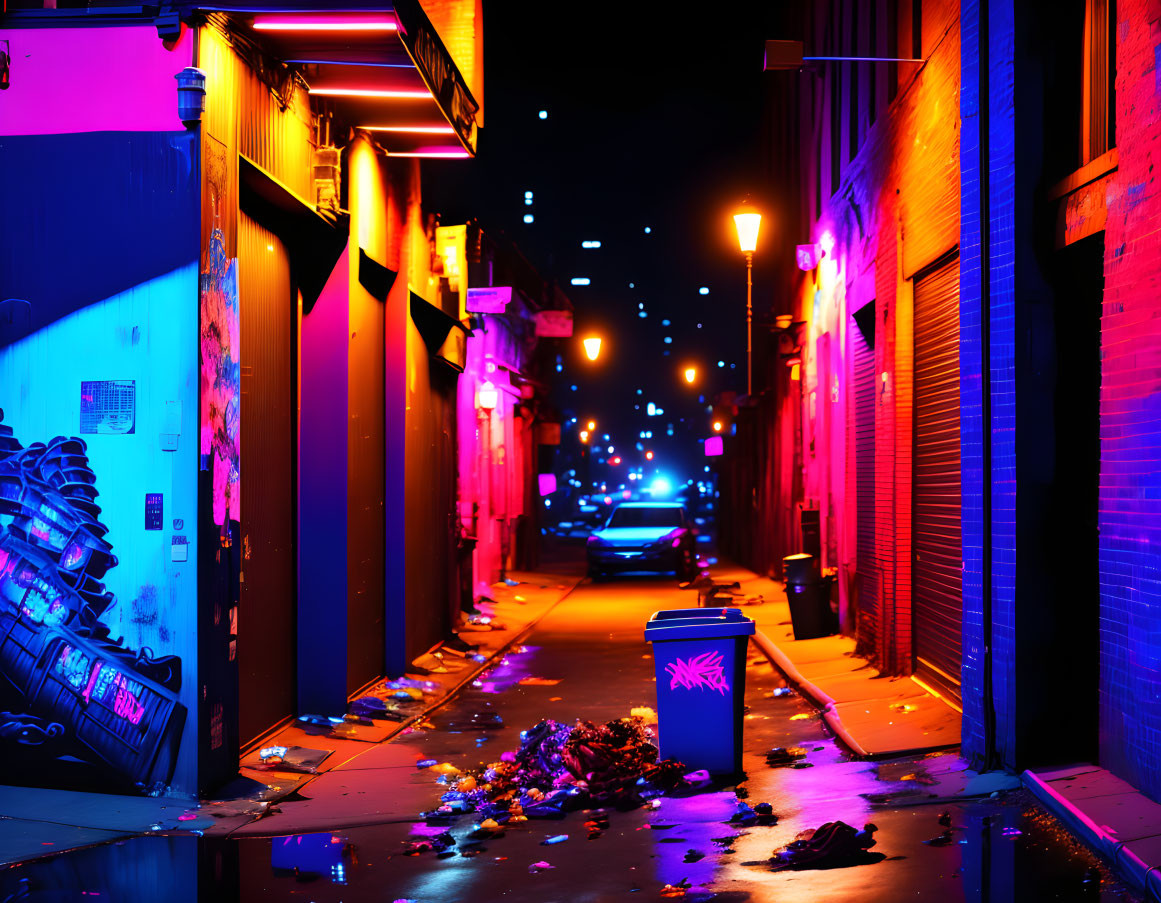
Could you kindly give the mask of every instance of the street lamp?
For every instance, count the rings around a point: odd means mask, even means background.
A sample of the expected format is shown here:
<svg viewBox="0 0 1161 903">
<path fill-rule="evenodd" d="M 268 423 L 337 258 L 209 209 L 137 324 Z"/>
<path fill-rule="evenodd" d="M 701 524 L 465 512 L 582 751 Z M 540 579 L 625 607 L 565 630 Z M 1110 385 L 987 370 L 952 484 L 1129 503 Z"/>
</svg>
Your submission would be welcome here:
<svg viewBox="0 0 1161 903">
<path fill-rule="evenodd" d="M 593 420 L 589 420 L 586 426 L 586 430 L 590 432 L 595 431 L 596 427 L 596 422 Z"/>
<path fill-rule="evenodd" d="M 591 336 L 583 339 L 583 345 L 586 355 L 590 361 L 595 361 L 598 357 L 600 353 L 602 343 L 602 339 L 597 336 Z"/>
<path fill-rule="evenodd" d="M 684 369 L 683 374 L 686 383 L 693 384 L 697 377 L 697 369 L 691 366 Z"/>
<path fill-rule="evenodd" d="M 723 423 L 720 421 L 713 421 L 712 427 L 715 432 L 721 432 L 723 428 Z"/>
<path fill-rule="evenodd" d="M 755 250 L 761 222 L 761 214 L 746 201 L 734 216 L 734 220 L 740 248 L 746 259 L 747 279 L 747 397 L 752 393 L 752 261 Z"/>
</svg>

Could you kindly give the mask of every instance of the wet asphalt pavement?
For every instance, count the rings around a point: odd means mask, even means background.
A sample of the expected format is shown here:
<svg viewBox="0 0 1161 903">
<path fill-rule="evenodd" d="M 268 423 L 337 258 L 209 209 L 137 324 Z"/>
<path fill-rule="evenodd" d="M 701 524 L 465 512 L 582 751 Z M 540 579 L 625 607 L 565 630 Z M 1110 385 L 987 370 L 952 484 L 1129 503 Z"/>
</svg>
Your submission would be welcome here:
<svg viewBox="0 0 1161 903">
<path fill-rule="evenodd" d="M 512 826 L 501 836 L 438 858 L 436 854 L 403 855 L 406 844 L 434 832 L 419 819 L 419 808 L 435 808 L 443 787 L 431 771 L 407 767 L 374 791 L 417 800 L 415 818 L 305 835 L 219 839 L 181 835 L 139 837 L 27 863 L 0 872 L 0 900 L 81 901 L 262 900 L 443 903 L 447 901 L 596 901 L 660 899 L 664 885 L 689 884 L 684 900 L 800 902 L 805 901 L 1031 901 L 1035 900 L 1132 901 L 1137 899 L 1020 790 L 994 799 L 945 801 L 935 798 L 940 778 L 965 766 L 953 753 L 873 763 L 853 761 L 839 749 L 812 708 L 797 696 L 772 696 L 785 682 L 752 646 L 746 697 L 746 803 L 770 802 L 778 823 L 739 829 L 727 823 L 738 807 L 734 787 L 661 801 L 657 807 L 610 813 L 610 826 L 597 839 L 587 839 L 584 812 Z M 585 582 L 541 622 L 532 634 L 474 686 L 432 717 L 436 729 L 413 732 L 397 740 L 415 760 L 430 758 L 468 768 L 499 759 L 501 752 L 519 747 L 519 732 L 543 718 L 602 721 L 628 715 L 632 706 L 655 706 L 653 661 L 641 631 L 652 610 L 694 605 L 697 598 L 670 579 L 627 578 L 594 585 Z M 799 833 L 838 818 L 854 826 L 877 825 L 876 844 L 858 865 L 774 872 L 766 860 Z M 805 746 L 809 768 L 770 768 L 764 751 L 775 746 Z M 475 713 L 498 712 L 505 726 L 490 730 L 459 730 Z M 450 831 L 462 841 L 477 819 L 467 814 Z M 942 813 L 950 815 L 951 829 L 942 844 L 924 843 L 943 834 Z M 542 841 L 564 833 L 569 839 L 551 846 Z M 261 823 L 278 830 L 278 816 Z"/>
</svg>

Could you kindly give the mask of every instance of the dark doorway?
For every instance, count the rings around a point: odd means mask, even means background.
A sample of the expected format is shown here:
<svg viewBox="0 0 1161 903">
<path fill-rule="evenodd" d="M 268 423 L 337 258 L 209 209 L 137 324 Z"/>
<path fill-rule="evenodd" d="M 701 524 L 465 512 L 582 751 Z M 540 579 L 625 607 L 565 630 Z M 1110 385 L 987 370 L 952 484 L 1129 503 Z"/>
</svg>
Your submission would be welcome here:
<svg viewBox="0 0 1161 903">
<path fill-rule="evenodd" d="M 959 278 L 958 257 L 939 263 L 914 279 L 914 435 L 912 525 L 913 549 L 912 596 L 914 666 L 916 675 L 958 704 L 960 699 L 962 648 L 962 587 L 960 403 L 959 380 Z"/>
<path fill-rule="evenodd" d="M 295 658 L 297 593 L 295 484 L 297 303 L 291 280 L 289 253 L 278 236 L 241 211 L 238 226 L 240 358 L 241 370 L 240 453 L 242 572 L 238 609 L 239 723 L 243 747 L 295 713 Z"/>
<path fill-rule="evenodd" d="M 1052 337 L 1046 354 L 1033 355 L 1045 377 L 1036 406 L 1052 413 L 1029 438 L 1026 450 L 1041 467 L 1041 480 L 1023 481 L 1022 491 L 1029 495 L 1030 543 L 1025 555 L 1032 563 L 1025 583 L 1018 587 L 1024 599 L 1037 600 L 1017 627 L 1027 632 L 1029 648 L 1036 650 L 1017 678 L 1035 690 L 1022 709 L 1030 760 L 1042 763 L 1097 760 L 1098 752 L 1098 712 L 1100 615 L 1098 508 L 1100 468 L 1101 311 L 1104 286 L 1104 233 L 1098 233 L 1052 253 L 1049 276 L 1054 294 L 1049 323 L 1038 322 L 1034 328 L 1043 341 Z M 1066 687 L 1058 678 L 1066 674 Z"/>
</svg>

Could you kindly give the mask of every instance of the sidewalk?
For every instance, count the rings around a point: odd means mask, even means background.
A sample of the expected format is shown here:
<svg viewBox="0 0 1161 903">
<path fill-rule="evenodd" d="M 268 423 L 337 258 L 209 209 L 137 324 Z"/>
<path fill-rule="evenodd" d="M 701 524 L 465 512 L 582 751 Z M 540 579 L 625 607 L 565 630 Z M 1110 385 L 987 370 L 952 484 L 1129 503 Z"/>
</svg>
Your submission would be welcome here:
<svg viewBox="0 0 1161 903">
<path fill-rule="evenodd" d="M 469 626 L 461 632 L 461 638 L 478 648 L 471 655 L 457 656 L 448 651 L 419 659 L 433 673 L 407 676 L 430 683 L 402 722 L 376 720 L 373 727 L 336 725 L 334 730 L 291 724 L 263 742 L 263 746 L 300 746 L 326 755 L 313 774 L 261 765 L 256 750 L 242 760 L 239 779 L 226 788 L 222 799 L 197 802 L 186 798 L 118 796 L 108 794 L 0 785 L 0 866 L 133 835 L 159 831 L 230 835 L 261 819 L 263 833 L 268 833 L 274 820 L 301 823 L 304 803 L 285 801 L 308 784 L 312 784 L 311 821 L 321 823 L 359 823 L 359 819 L 383 819 L 388 801 L 372 791 L 369 804 L 361 810 L 353 801 L 375 787 L 363 769 L 391 767 L 396 748 L 386 741 L 419 725 L 507 651 L 576 586 L 580 577 L 540 572 L 512 572 L 516 585 L 497 584 L 490 588 L 496 604 L 480 606 L 491 623 Z M 351 798 L 344 779 L 329 772 L 359 770 L 359 793 Z M 407 806 L 409 800 L 391 799 L 392 807 Z"/>
<path fill-rule="evenodd" d="M 744 613 L 757 622 L 756 642 L 770 660 L 796 688 L 822 710 L 824 719 L 846 746 L 858 756 L 879 758 L 920 752 L 956 748 L 960 745 L 961 712 L 908 677 L 884 677 L 865 660 L 855 655 L 855 640 L 841 635 L 796 642 L 793 637 L 789 607 L 783 585 L 726 561 L 710 569 L 715 583 L 739 582 L 743 595 L 762 595 L 764 604 L 743 606 Z"/>
</svg>

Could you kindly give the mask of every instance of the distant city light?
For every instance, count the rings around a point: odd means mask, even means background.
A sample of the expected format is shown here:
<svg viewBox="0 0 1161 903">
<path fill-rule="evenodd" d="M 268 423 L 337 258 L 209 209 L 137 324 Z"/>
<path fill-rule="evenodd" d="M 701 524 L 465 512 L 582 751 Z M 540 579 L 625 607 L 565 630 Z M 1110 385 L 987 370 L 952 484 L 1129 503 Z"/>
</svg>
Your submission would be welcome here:
<svg viewBox="0 0 1161 903">
<path fill-rule="evenodd" d="M 638 308 L 640 309 L 644 309 L 644 302 L 639 302 L 638 304 Z"/>
<path fill-rule="evenodd" d="M 533 196 L 534 196 L 532 191 L 527 189 L 524 193 L 525 200 L 526 199 L 532 200 Z"/>
<path fill-rule="evenodd" d="M 595 421 L 591 420 L 587 422 L 586 428 L 591 431 L 596 430 L 596 425 Z"/>
<path fill-rule="evenodd" d="M 620 465 L 622 461 L 621 456 L 614 456 L 609 459 L 609 464 L 615 466 Z"/>
<path fill-rule="evenodd" d="M 703 327 L 703 324 L 699 322 L 698 324 L 697 322 L 697 328 L 700 329 Z"/>
<path fill-rule="evenodd" d="M 643 310 L 642 310 L 638 312 L 638 317 L 643 319 L 648 317 L 647 313 Z"/>
<path fill-rule="evenodd" d="M 653 460 L 654 456 L 654 455 L 653 451 L 649 450 L 650 451 L 646 451 L 645 456 L 647 460 Z"/>
<path fill-rule="evenodd" d="M 725 367 L 725 362 L 721 360 L 717 361 L 717 365 L 720 369 Z"/>
<path fill-rule="evenodd" d="M 591 284 L 591 279 L 588 277 L 572 277 L 570 281 L 573 286 L 587 286 Z"/>
<path fill-rule="evenodd" d="M 709 288 L 704 286 L 699 288 L 699 295 L 709 295 Z"/>
<path fill-rule="evenodd" d="M 643 394 L 643 390 L 640 388 L 639 387 L 636 391 L 637 396 L 638 395 L 642 395 Z"/>
<path fill-rule="evenodd" d="M 601 246 L 601 242 L 598 240 L 586 240 L 581 242 L 582 248 L 587 249 L 599 249 Z"/>
<path fill-rule="evenodd" d="M 540 110 L 538 114 L 540 120 L 545 120 L 548 118 L 548 114 L 546 110 Z"/>
<path fill-rule="evenodd" d="M 671 325 L 671 321 L 668 319 L 663 319 L 661 325 L 665 327 L 667 327 Z"/>
<path fill-rule="evenodd" d="M 688 367 L 684 369 L 683 374 L 686 382 L 692 384 L 696 378 L 696 367 Z"/>
<path fill-rule="evenodd" d="M 656 407 L 653 402 L 649 402 L 647 406 L 647 416 L 656 416 Z"/>
<path fill-rule="evenodd" d="M 589 360 L 595 361 L 600 353 L 602 341 L 600 337 L 592 336 L 584 338 L 582 343 L 586 354 Z M 587 278 L 584 284 L 588 284 Z"/>
<path fill-rule="evenodd" d="M 646 234 L 650 234 L 652 230 L 651 231 L 651 227 L 645 225 L 644 229 L 644 233 Z"/>
<path fill-rule="evenodd" d="M 669 494 L 672 490 L 672 484 L 665 476 L 658 476 L 652 482 L 650 486 L 651 491 L 654 496 L 664 496 Z"/>
<path fill-rule="evenodd" d="M 608 454 L 613 454 L 614 452 L 614 446 L 610 445 L 607 450 Z"/>
<path fill-rule="evenodd" d="M 635 288 L 635 283 L 631 282 L 629 284 L 630 289 Z"/>
<path fill-rule="evenodd" d="M 671 344 L 672 342 L 672 337 L 668 336 L 665 336 L 663 340 L 665 344 Z"/>
<path fill-rule="evenodd" d="M 578 390 L 578 386 L 576 384 L 572 384 L 570 388 L 571 391 L 575 392 Z"/>
<path fill-rule="evenodd" d="M 720 432 L 723 428 L 723 423 L 720 421 L 713 421 L 712 427 L 715 432 Z"/>
<path fill-rule="evenodd" d="M 530 224 L 534 222 L 534 214 L 525 214 L 523 217 L 523 222 L 526 224 Z"/>
</svg>

